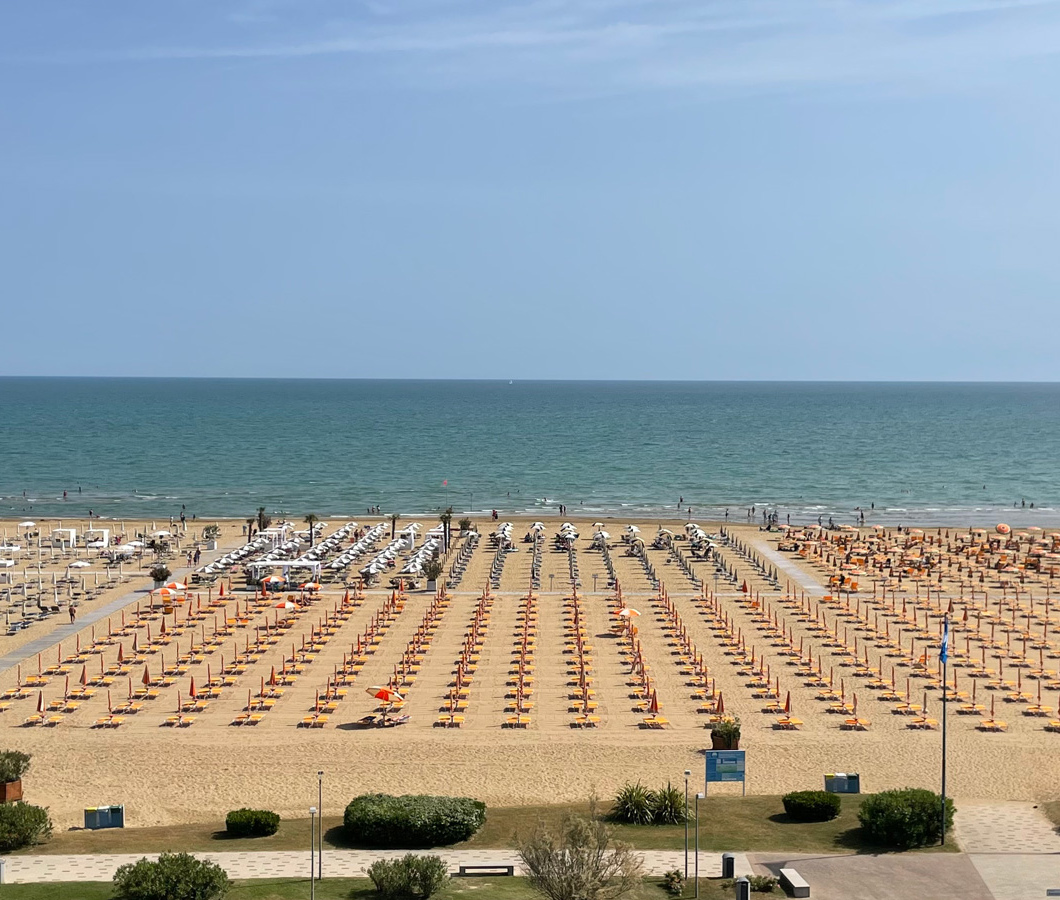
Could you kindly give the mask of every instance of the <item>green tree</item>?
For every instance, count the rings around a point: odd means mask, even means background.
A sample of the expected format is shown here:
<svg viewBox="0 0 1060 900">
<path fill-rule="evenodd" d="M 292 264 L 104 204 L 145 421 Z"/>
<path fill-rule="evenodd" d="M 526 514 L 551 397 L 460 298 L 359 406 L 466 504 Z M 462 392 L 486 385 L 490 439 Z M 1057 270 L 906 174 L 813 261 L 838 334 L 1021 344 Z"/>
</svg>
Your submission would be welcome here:
<svg viewBox="0 0 1060 900">
<path fill-rule="evenodd" d="M 219 900 L 228 893 L 231 883 L 224 869 L 214 863 L 199 859 L 187 853 L 162 853 L 156 862 L 146 858 L 119 867 L 113 878 L 115 900 Z"/>
<path fill-rule="evenodd" d="M 450 506 L 438 517 L 443 527 L 443 551 L 448 553 L 450 546 L 451 523 L 453 518 L 453 508 Z"/>
<path fill-rule="evenodd" d="M 267 515 L 265 506 L 263 506 L 258 509 L 256 518 L 259 532 L 263 531 L 271 526 L 271 517 Z"/>
<path fill-rule="evenodd" d="M 611 829 L 595 815 L 595 803 L 588 819 L 569 814 L 556 833 L 540 822 L 529 838 L 518 842 L 518 851 L 532 886 L 551 900 L 609 900 L 623 896 L 636 888 L 642 879 L 642 866 L 639 858 L 628 844 L 613 841 Z"/>
<path fill-rule="evenodd" d="M 254 530 L 255 525 L 257 521 L 256 517 L 248 517 L 246 521 L 248 528 L 247 537 L 248 535 L 248 541 L 253 538 Z"/>
<path fill-rule="evenodd" d="M 314 546 L 315 540 L 315 524 L 320 520 L 316 514 L 311 513 L 306 515 L 304 520 L 309 527 L 310 537 L 310 543 L 311 547 Z"/>
</svg>

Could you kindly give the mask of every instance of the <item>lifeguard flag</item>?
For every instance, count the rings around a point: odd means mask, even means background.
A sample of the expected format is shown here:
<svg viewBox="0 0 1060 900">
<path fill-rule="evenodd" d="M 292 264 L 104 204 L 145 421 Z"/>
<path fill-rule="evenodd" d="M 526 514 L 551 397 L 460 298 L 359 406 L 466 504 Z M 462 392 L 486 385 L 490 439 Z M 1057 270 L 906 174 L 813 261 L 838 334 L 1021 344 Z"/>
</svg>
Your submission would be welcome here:
<svg viewBox="0 0 1060 900">
<path fill-rule="evenodd" d="M 442 483 L 442 486 L 447 486 L 448 482 L 446 478 Z"/>
<path fill-rule="evenodd" d="M 944 620 L 944 624 L 939 657 L 940 662 L 944 665 L 947 663 L 948 657 L 949 631 L 949 620 L 947 616 Z"/>
</svg>

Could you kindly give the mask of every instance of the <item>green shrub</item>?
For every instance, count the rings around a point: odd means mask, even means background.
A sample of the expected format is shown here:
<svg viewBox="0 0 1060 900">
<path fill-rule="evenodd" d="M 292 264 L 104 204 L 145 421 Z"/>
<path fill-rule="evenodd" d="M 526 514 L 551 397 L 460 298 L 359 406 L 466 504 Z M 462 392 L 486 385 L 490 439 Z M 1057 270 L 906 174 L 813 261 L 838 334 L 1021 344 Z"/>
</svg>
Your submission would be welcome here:
<svg viewBox="0 0 1060 900">
<path fill-rule="evenodd" d="M 228 813 L 226 819 L 226 830 L 229 835 L 235 837 L 256 837 L 274 835 L 278 829 L 280 819 L 279 815 L 271 811 L 242 808 Z"/>
<path fill-rule="evenodd" d="M 400 859 L 375 861 L 366 871 L 376 890 L 386 900 L 425 900 L 441 890 L 449 879 L 446 863 L 440 857 L 425 855 L 421 856 L 410 853 Z"/>
<path fill-rule="evenodd" d="M 675 869 L 664 873 L 662 885 L 664 890 L 674 896 L 681 896 L 684 890 L 684 881 L 682 871 Z"/>
<path fill-rule="evenodd" d="M 31 755 L 17 751 L 9 750 L 0 752 L 0 783 L 12 782 L 21 779 L 30 768 Z"/>
<path fill-rule="evenodd" d="M 868 838 L 879 845 L 896 849 L 904 849 L 925 846 L 938 842 L 941 836 L 941 797 L 930 790 L 908 788 L 882 792 L 866 798 L 859 809 L 858 818 Z M 952 828 L 954 808 L 952 801 L 947 798 L 945 814 L 947 831 Z"/>
<path fill-rule="evenodd" d="M 651 824 L 653 817 L 653 808 L 655 801 L 655 793 L 645 788 L 639 781 L 635 783 L 627 783 L 616 796 L 610 812 L 610 817 L 613 821 L 628 824 L 642 825 Z"/>
<path fill-rule="evenodd" d="M 652 824 L 663 825 L 682 824 L 686 819 L 685 797 L 682 791 L 668 782 L 665 788 L 654 793 L 651 804 Z"/>
<path fill-rule="evenodd" d="M 748 879 L 750 886 L 751 892 L 768 893 L 772 892 L 778 884 L 778 878 L 766 875 L 749 875 Z"/>
<path fill-rule="evenodd" d="M 357 845 L 381 848 L 420 848 L 452 844 L 467 840 L 481 827 L 485 820 L 485 804 L 470 798 L 417 795 L 394 796 L 382 794 L 369 794 L 356 797 L 347 807 L 344 814 L 344 827 L 346 838 Z"/>
<path fill-rule="evenodd" d="M 156 862 L 146 858 L 119 867 L 113 878 L 114 891 L 116 900 L 219 900 L 227 894 L 231 884 L 224 869 L 214 863 L 196 858 L 186 853 L 162 853 Z"/>
<path fill-rule="evenodd" d="M 841 798 L 836 794 L 818 790 L 801 791 L 791 792 L 783 796 L 782 800 L 785 810 L 789 817 L 800 822 L 820 822 L 832 820 L 839 815 L 841 807 Z"/>
<path fill-rule="evenodd" d="M 46 809 L 19 801 L 14 803 L 0 804 L 0 852 L 9 852 L 20 848 L 45 842 L 51 837 L 52 825 Z"/>
<path fill-rule="evenodd" d="M 150 570 L 150 577 L 156 582 L 163 582 L 170 577 L 172 573 L 168 567 L 160 563 L 153 566 Z"/>
</svg>

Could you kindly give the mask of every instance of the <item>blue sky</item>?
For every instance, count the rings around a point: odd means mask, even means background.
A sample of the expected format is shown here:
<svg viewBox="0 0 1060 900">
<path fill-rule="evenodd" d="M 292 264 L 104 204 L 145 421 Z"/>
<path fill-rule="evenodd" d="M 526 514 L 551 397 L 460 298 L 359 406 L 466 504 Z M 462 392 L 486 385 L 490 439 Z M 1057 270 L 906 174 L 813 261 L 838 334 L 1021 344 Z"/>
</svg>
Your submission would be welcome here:
<svg viewBox="0 0 1060 900">
<path fill-rule="evenodd" d="M 1060 326 L 1060 134 L 1060 3 L 993 0 L 510 0 L 243 0 L 239 2 L 11 2 L 0 5 L 0 289 L 4 334 L 0 374 L 255 375 L 370 377 L 1056 380 L 1055 343 Z"/>
</svg>

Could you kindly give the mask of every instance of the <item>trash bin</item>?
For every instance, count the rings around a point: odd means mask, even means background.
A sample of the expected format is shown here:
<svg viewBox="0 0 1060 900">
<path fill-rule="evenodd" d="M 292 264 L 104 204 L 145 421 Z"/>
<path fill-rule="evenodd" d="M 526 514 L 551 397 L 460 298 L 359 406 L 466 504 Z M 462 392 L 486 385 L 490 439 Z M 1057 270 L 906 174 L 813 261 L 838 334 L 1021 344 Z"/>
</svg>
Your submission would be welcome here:
<svg viewBox="0 0 1060 900">
<path fill-rule="evenodd" d="M 726 852 L 722 854 L 722 878 L 731 879 L 735 877 L 735 854 Z"/>
<path fill-rule="evenodd" d="M 84 809 L 84 825 L 85 829 L 93 830 L 109 828 L 124 828 L 124 805 L 108 805 Z"/>
<path fill-rule="evenodd" d="M 825 775 L 825 791 L 833 793 L 851 793 L 856 794 L 860 793 L 860 777 L 858 773 L 829 773 Z"/>
<path fill-rule="evenodd" d="M 751 892 L 749 879 L 741 875 L 741 877 L 735 881 L 735 892 L 736 900 L 750 900 L 750 896 Z"/>
</svg>

